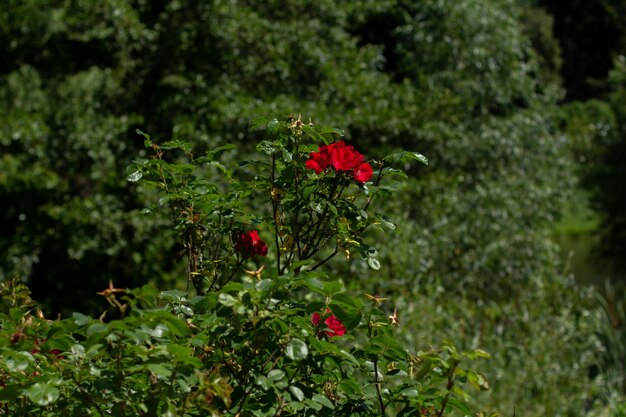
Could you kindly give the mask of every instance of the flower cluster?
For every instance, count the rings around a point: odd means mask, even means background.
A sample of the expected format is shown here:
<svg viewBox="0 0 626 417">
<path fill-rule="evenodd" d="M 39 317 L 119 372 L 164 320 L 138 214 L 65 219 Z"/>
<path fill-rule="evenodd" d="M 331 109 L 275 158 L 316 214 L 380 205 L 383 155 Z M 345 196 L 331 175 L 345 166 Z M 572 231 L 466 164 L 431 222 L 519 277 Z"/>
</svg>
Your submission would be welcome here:
<svg viewBox="0 0 626 417">
<path fill-rule="evenodd" d="M 330 337 L 337 336 L 342 336 L 346 333 L 346 329 L 343 324 L 336 316 L 332 314 L 326 318 L 324 322 L 328 330 L 324 331 L 325 334 Z M 311 316 L 311 321 L 314 326 L 319 326 L 321 319 L 321 315 L 316 312 Z M 331 312 L 327 308 L 326 313 Z"/>
<path fill-rule="evenodd" d="M 246 233 L 241 233 L 235 245 L 235 250 L 240 253 L 246 258 L 252 257 L 256 255 L 261 256 L 266 256 L 268 252 L 268 249 L 265 243 L 261 239 L 257 231 L 253 230 Z"/>
<path fill-rule="evenodd" d="M 354 178 L 359 182 L 363 183 L 371 179 L 373 174 L 373 170 L 370 164 L 364 161 L 364 156 L 360 153 L 351 145 L 346 145 L 344 141 L 339 141 L 328 145 L 320 146 L 317 152 L 311 152 L 309 158 L 306 162 L 306 167 L 313 170 L 318 174 L 331 166 L 337 171 L 351 172 Z"/>
</svg>

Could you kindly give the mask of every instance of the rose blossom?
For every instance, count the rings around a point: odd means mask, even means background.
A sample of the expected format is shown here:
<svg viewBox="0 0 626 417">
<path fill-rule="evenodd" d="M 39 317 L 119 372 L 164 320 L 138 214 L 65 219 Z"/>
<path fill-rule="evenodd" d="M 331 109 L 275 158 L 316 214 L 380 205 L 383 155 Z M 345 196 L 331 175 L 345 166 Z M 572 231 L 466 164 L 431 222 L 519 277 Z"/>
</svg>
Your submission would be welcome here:
<svg viewBox="0 0 626 417">
<path fill-rule="evenodd" d="M 325 145 L 318 147 L 318 152 L 311 152 L 307 161 L 305 165 L 308 169 L 312 169 L 318 174 L 320 173 L 331 165 L 331 156 L 333 152 L 337 149 L 342 148 L 346 146 L 343 141 L 339 141 L 329 145 Z"/>
<path fill-rule="evenodd" d="M 246 233 L 241 233 L 238 240 L 235 245 L 235 250 L 241 253 L 245 257 L 252 257 L 256 255 L 263 256 L 267 256 L 268 249 L 265 243 L 261 239 L 257 231 L 253 230 Z"/>
<path fill-rule="evenodd" d="M 319 152 L 311 152 L 309 161 L 308 159 L 305 165 L 307 169 L 312 169 L 318 174 L 327 168 L 330 164 L 330 155 L 325 147 L 320 147 Z"/>
<path fill-rule="evenodd" d="M 358 152 L 355 148 L 349 145 L 334 149 L 331 153 L 331 163 L 334 168 L 339 171 L 352 171 L 357 168 L 362 164 L 364 159 L 363 155 Z"/>
<path fill-rule="evenodd" d="M 346 333 L 346 329 L 340 320 L 334 315 L 330 315 L 330 316 L 326 318 L 324 322 L 326 326 L 329 330 L 322 332 L 330 337 L 337 336 L 342 336 Z M 314 326 L 318 327 L 321 320 L 321 315 L 317 312 L 312 314 L 311 320 Z M 327 308 L 326 313 L 331 312 Z"/>
<path fill-rule="evenodd" d="M 354 179 L 362 183 L 370 180 L 373 174 L 373 170 L 370 164 L 364 162 L 364 157 L 352 145 L 346 145 L 344 141 L 339 141 L 328 145 L 324 145 L 319 147 L 317 152 L 311 152 L 308 159 L 305 164 L 306 168 L 314 170 L 318 174 L 331 166 L 338 171 L 352 171 Z"/>
<path fill-rule="evenodd" d="M 359 167 L 355 169 L 353 173 L 356 180 L 362 183 L 364 183 L 368 181 L 372 178 L 373 174 L 373 169 L 369 163 L 364 163 L 359 166 Z"/>
</svg>

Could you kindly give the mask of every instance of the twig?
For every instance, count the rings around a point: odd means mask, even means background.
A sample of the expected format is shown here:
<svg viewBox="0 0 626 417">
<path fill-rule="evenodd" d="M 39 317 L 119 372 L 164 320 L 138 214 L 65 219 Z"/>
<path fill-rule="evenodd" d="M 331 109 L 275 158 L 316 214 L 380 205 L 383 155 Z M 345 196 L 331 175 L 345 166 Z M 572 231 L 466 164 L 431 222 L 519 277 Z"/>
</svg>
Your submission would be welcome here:
<svg viewBox="0 0 626 417">
<path fill-rule="evenodd" d="M 439 411 L 438 416 L 438 417 L 442 417 L 453 387 L 454 385 L 454 378 L 453 380 L 454 372 L 455 370 L 458 365 L 458 362 L 449 370 L 447 388 L 447 392 L 442 402 L 441 410 Z"/>
<path fill-rule="evenodd" d="M 310 269 L 312 271 L 316 269 L 321 266 L 327 262 L 335 256 L 336 256 L 339 251 L 339 247 L 337 246 L 333 252 L 328 256 L 324 259 L 320 261 Z"/>
<path fill-rule="evenodd" d="M 382 397 L 381 386 L 380 382 L 378 380 L 378 369 L 377 360 L 373 360 L 374 365 L 375 385 L 376 387 L 377 395 L 381 411 L 381 416 L 385 416 L 385 408 L 386 408 Z"/>
</svg>

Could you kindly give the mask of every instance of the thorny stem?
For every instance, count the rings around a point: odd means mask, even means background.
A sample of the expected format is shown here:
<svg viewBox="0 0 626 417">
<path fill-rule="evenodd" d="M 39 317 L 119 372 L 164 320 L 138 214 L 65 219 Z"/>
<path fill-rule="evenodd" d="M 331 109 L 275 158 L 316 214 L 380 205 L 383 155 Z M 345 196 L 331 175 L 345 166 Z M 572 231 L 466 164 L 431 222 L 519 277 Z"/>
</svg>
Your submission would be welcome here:
<svg viewBox="0 0 626 417">
<path fill-rule="evenodd" d="M 301 253 L 299 238 L 299 228 L 297 228 L 299 212 L 300 212 L 300 207 L 298 206 L 294 214 L 294 221 L 295 231 L 294 235 L 295 245 L 297 248 L 298 254 L 300 257 Z M 296 195 L 299 196 L 299 167 L 296 163 L 295 170 L 296 168 L 295 177 L 295 187 Z M 297 139 L 296 142 L 295 155 L 299 155 L 299 142 Z M 291 255 L 288 263 L 290 263 L 293 257 L 294 251 L 293 246 L 291 250 Z"/>
<path fill-rule="evenodd" d="M 374 363 L 375 383 L 377 394 L 381 412 L 381 416 L 385 416 L 385 409 L 386 407 L 383 400 L 382 395 L 381 388 L 381 384 L 378 379 L 378 368 L 377 359 L 372 362 Z"/>
<path fill-rule="evenodd" d="M 281 266 L 281 255 L 279 239 L 279 204 L 272 194 L 274 190 L 275 186 L 276 155 L 273 152 L 272 157 L 272 166 L 270 180 L 270 198 L 272 202 L 273 215 L 274 227 L 274 237 L 276 249 L 276 254 L 277 270 L 279 275 L 282 275 Z"/>
<path fill-rule="evenodd" d="M 307 243 L 303 251 L 303 257 L 308 258 L 317 252 L 320 249 L 317 246 L 321 240 L 326 229 L 328 225 L 328 221 L 327 216 L 329 208 L 328 203 L 324 208 L 324 209 L 315 225 L 307 230 L 306 235 L 310 231 L 312 227 L 315 227 L 312 237 L 309 242 L 311 246 Z M 329 202 L 333 200 L 333 196 L 339 185 L 339 180 L 333 183 L 333 185 L 329 193 L 328 198 Z M 320 228 L 322 224 L 324 224 L 324 228 L 319 236 Z M 314 242 L 317 240 L 317 244 Z"/>
<path fill-rule="evenodd" d="M 374 380 L 378 399 L 381 412 L 381 416 L 385 416 L 385 411 L 386 407 L 383 400 L 380 381 L 378 379 L 378 362 L 375 356 L 371 359 L 374 365 Z M 372 329 L 373 327 L 371 321 L 368 320 L 368 338 L 371 339 L 372 337 Z"/>
</svg>

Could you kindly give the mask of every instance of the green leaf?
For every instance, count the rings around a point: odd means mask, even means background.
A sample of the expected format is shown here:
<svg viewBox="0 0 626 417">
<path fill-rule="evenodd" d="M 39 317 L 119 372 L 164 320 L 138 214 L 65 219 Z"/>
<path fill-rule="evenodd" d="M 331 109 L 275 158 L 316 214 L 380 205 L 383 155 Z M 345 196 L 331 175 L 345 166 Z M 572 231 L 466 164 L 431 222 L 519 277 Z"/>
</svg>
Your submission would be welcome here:
<svg viewBox="0 0 626 417">
<path fill-rule="evenodd" d="M 359 396 L 362 394 L 360 386 L 357 382 L 351 379 L 347 379 L 342 381 L 338 384 L 338 388 L 344 393 L 348 395 L 355 396 Z"/>
<path fill-rule="evenodd" d="M 143 176 L 143 173 L 140 171 L 135 171 L 133 172 L 126 177 L 127 181 L 132 182 L 136 182 L 140 180 Z"/>
<path fill-rule="evenodd" d="M 75 344 L 71 346 L 70 351 L 75 358 L 84 358 L 85 356 L 85 347 L 79 344 Z"/>
<path fill-rule="evenodd" d="M 233 306 L 237 303 L 237 299 L 234 297 L 228 294 L 222 293 L 220 293 L 218 297 L 218 302 L 223 305 L 228 307 L 232 307 Z"/>
<path fill-rule="evenodd" d="M 256 150 L 260 152 L 262 152 L 268 155 L 272 155 L 277 149 L 278 148 L 273 142 L 265 140 L 260 142 L 256 145 Z"/>
<path fill-rule="evenodd" d="M 81 326 L 83 326 L 91 322 L 91 317 L 89 317 L 80 313 L 76 312 L 75 312 L 71 314 L 73 315 L 72 316 L 76 325 Z"/>
<path fill-rule="evenodd" d="M 371 269 L 375 270 L 379 270 L 380 268 L 380 263 L 377 259 L 372 257 L 368 257 L 367 260 L 367 262 Z"/>
<path fill-rule="evenodd" d="M 385 161 L 395 161 L 405 163 L 415 160 L 424 164 L 428 166 L 428 159 L 423 155 L 417 152 L 402 151 L 400 152 L 392 153 L 384 158 Z"/>
<path fill-rule="evenodd" d="M 344 293 L 334 294 L 332 302 L 336 305 L 341 304 L 357 309 L 364 307 L 362 301 L 358 298 L 356 298 Z"/>
<path fill-rule="evenodd" d="M 298 361 L 305 359 L 308 355 L 309 351 L 307 345 L 301 340 L 296 338 L 292 338 L 288 343 L 285 352 L 288 358 Z"/>
<path fill-rule="evenodd" d="M 60 394 L 59 389 L 54 386 L 47 383 L 38 382 L 33 385 L 24 391 L 24 394 L 26 394 L 30 400 L 39 405 L 45 406 L 55 401 L 59 398 Z"/>
<path fill-rule="evenodd" d="M 323 126 L 318 130 L 320 134 L 324 135 L 328 133 L 337 135 L 341 137 L 345 136 L 345 132 L 341 129 L 334 127 Z"/>
<path fill-rule="evenodd" d="M 302 126 L 302 130 L 308 135 L 312 138 L 317 141 L 326 143 L 327 144 L 331 142 L 327 142 L 328 139 L 324 137 L 324 136 L 317 132 L 311 127 L 306 124 Z M 332 142 L 332 136 L 330 139 L 331 139 Z"/>
<path fill-rule="evenodd" d="M 266 391 L 270 388 L 271 384 L 271 383 L 266 376 L 261 375 L 256 378 L 256 384 L 259 385 Z"/>
<path fill-rule="evenodd" d="M 293 385 L 289 387 L 289 388 L 292 394 L 296 397 L 298 401 L 303 401 L 305 397 L 305 396 L 302 390 L 296 386 Z"/>
<path fill-rule="evenodd" d="M 137 128 L 136 131 L 136 133 L 143 136 L 146 140 L 150 140 L 150 135 Z M 146 146 L 148 146 L 147 144 Z"/>
<path fill-rule="evenodd" d="M 252 130 L 261 127 L 265 127 L 271 122 L 276 120 L 268 117 L 260 117 L 253 120 L 250 125 L 250 129 Z"/>
<path fill-rule="evenodd" d="M 268 137 L 273 139 L 274 138 L 280 133 L 281 127 L 282 127 L 280 122 L 276 119 L 272 119 L 267 123 L 266 128 L 266 133 Z"/>
<path fill-rule="evenodd" d="M 162 323 L 166 325 L 168 329 L 176 335 L 182 337 L 188 335 L 190 331 L 189 327 L 185 321 L 166 311 L 162 310 L 155 310 L 157 311 L 152 311 L 146 314 L 145 318 L 151 322 Z"/>
<path fill-rule="evenodd" d="M 273 287 L 274 280 L 270 279 L 265 279 L 258 281 L 255 285 L 255 289 L 259 291 L 264 292 L 269 290 Z"/>
<path fill-rule="evenodd" d="M 396 230 L 397 226 L 385 215 L 377 215 L 376 218 L 382 224 L 390 230 Z"/>
<path fill-rule="evenodd" d="M 463 401 L 460 400 L 452 397 L 449 397 L 448 402 L 448 406 L 456 409 L 462 412 L 464 416 L 468 416 L 472 415 L 472 413 L 471 409 L 468 404 Z"/>
<path fill-rule="evenodd" d="M 159 377 L 163 379 L 167 379 L 171 376 L 172 372 L 172 370 L 165 367 L 164 365 L 155 363 L 150 363 L 146 365 L 146 369 L 147 369 Z"/>
<path fill-rule="evenodd" d="M 331 296 L 343 290 L 343 284 L 339 281 L 331 281 L 321 280 L 316 277 L 305 279 L 304 286 L 317 293 L 327 296 Z"/>
<path fill-rule="evenodd" d="M 285 372 L 279 369 L 273 369 L 267 374 L 267 378 L 272 381 L 277 381 L 283 379 L 285 376 Z"/>
<path fill-rule="evenodd" d="M 319 411 L 324 407 L 318 402 L 308 398 L 303 401 L 309 406 L 317 411 Z"/>
<path fill-rule="evenodd" d="M 27 369 L 30 363 L 33 359 L 32 355 L 28 353 L 22 352 L 16 352 L 6 351 L 0 356 L 4 356 L 3 361 L 5 365 L 9 372 L 21 372 Z"/>
<path fill-rule="evenodd" d="M 202 364 L 201 361 L 193 356 L 193 351 L 191 348 L 174 344 L 167 344 L 166 347 L 167 351 L 171 354 L 174 359 L 179 362 L 193 365 L 195 367 L 201 367 Z"/>
<path fill-rule="evenodd" d="M 328 408 L 333 409 L 334 409 L 334 406 L 330 400 L 326 397 L 322 395 L 318 394 L 314 394 L 312 398 L 312 400 Z"/>
<path fill-rule="evenodd" d="M 160 148 L 165 149 L 179 149 L 185 152 L 191 152 L 193 148 L 192 144 L 190 142 L 184 141 L 177 139 L 173 139 L 175 140 L 167 141 L 165 142 L 160 145 Z"/>
<path fill-rule="evenodd" d="M 359 324 L 361 319 L 361 314 L 360 310 L 346 305 L 341 303 L 335 303 L 334 300 L 329 304 L 334 315 L 336 315 L 345 327 L 349 330 L 356 328 Z"/>
<path fill-rule="evenodd" d="M 400 395 L 406 397 L 418 397 L 419 395 L 418 391 L 416 388 L 412 387 L 407 387 L 409 388 L 405 388 L 399 392 Z"/>
</svg>

